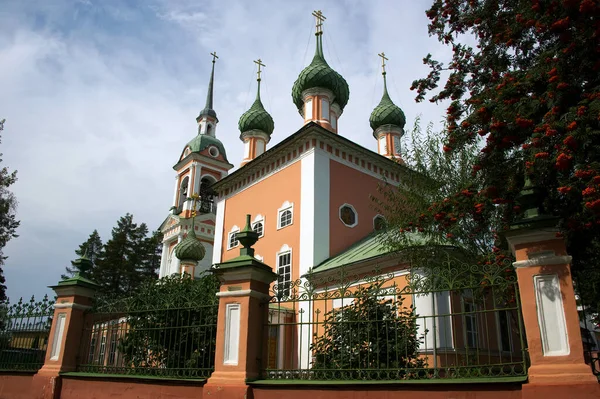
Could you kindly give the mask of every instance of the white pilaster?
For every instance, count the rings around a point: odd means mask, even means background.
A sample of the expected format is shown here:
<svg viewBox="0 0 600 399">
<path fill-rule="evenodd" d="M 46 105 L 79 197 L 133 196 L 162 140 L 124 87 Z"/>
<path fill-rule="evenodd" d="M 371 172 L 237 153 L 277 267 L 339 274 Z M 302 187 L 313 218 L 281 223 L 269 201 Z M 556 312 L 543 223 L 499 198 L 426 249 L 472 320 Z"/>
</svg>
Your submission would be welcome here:
<svg viewBox="0 0 600 399">
<path fill-rule="evenodd" d="M 195 162 L 194 164 L 193 162 L 194 172 L 194 176 L 193 189 L 192 193 L 198 194 L 199 193 L 201 178 L 201 170 L 202 172 L 201 164 L 197 162 Z"/>
<path fill-rule="evenodd" d="M 161 255 L 161 263 L 159 275 L 159 278 L 162 278 L 166 276 L 168 272 L 168 244 L 164 241 L 163 244 Z"/>
<path fill-rule="evenodd" d="M 299 277 L 305 274 L 314 266 L 329 257 L 329 216 L 330 194 L 330 161 L 326 154 L 317 149 L 312 149 L 310 153 L 301 160 L 301 181 L 300 216 L 300 256 L 298 268 Z M 310 364 L 310 347 L 312 335 L 310 325 L 312 313 L 308 302 L 304 301 L 299 306 L 304 311 L 303 315 L 309 320 L 303 320 L 304 324 L 298 327 L 300 340 L 298 349 L 300 368 L 308 368 Z"/>
<path fill-rule="evenodd" d="M 215 232 L 214 237 L 214 244 L 212 258 L 212 264 L 221 263 L 222 259 L 221 255 L 222 249 L 224 222 L 226 200 L 221 198 L 216 204 Z"/>
<path fill-rule="evenodd" d="M 178 203 L 177 202 L 178 195 L 179 181 L 179 176 L 180 175 L 176 174 L 175 179 L 174 197 L 173 199 L 172 206 L 177 207 Z"/>
</svg>

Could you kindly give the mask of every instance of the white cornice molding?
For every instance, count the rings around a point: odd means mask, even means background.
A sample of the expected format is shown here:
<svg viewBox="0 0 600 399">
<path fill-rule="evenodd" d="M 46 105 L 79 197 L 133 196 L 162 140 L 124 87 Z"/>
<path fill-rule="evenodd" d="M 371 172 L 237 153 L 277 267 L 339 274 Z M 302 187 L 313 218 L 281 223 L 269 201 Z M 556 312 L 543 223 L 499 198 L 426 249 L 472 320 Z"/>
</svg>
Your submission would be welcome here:
<svg viewBox="0 0 600 399">
<path fill-rule="evenodd" d="M 562 265 L 571 264 L 572 256 L 557 256 L 553 255 L 551 256 L 543 256 L 525 260 L 513 262 L 513 266 L 516 268 L 523 268 L 536 266 L 555 265 Z"/>
<path fill-rule="evenodd" d="M 270 299 L 270 295 L 262 293 L 258 291 L 250 289 L 244 290 L 238 290 L 222 292 L 219 292 L 215 295 L 220 298 L 237 297 L 244 297 L 248 296 L 260 299 Z"/>
<path fill-rule="evenodd" d="M 71 309 L 85 310 L 90 309 L 93 307 L 91 306 L 83 305 L 75 303 L 56 303 L 58 304 L 54 304 L 54 308 L 57 309 L 66 309 L 73 308 Z"/>
<path fill-rule="evenodd" d="M 374 134 L 379 138 L 383 135 L 393 133 L 403 136 L 405 132 L 404 133 L 404 129 L 400 128 L 399 126 L 387 124 L 388 125 L 383 125 L 379 127 L 375 130 Z"/>
<path fill-rule="evenodd" d="M 240 134 L 240 139 L 245 140 L 243 139 L 250 138 L 259 138 L 265 140 L 266 144 L 268 144 L 270 140 L 270 136 L 265 132 L 261 130 L 256 129 L 252 129 L 252 130 L 245 131 Z"/>
<path fill-rule="evenodd" d="M 302 94 L 303 102 L 307 102 L 305 101 L 309 98 L 307 97 L 318 96 L 326 96 L 330 103 L 335 101 L 335 96 L 333 92 L 331 90 L 324 88 L 318 87 L 314 87 L 316 88 L 310 88 L 303 91 Z"/>
<path fill-rule="evenodd" d="M 189 162 L 199 162 L 204 165 L 209 165 L 221 168 L 228 170 L 234 167 L 234 165 L 229 163 L 230 162 L 223 161 L 200 154 L 193 152 L 186 156 L 174 165 L 173 170 L 178 171 Z"/>
</svg>

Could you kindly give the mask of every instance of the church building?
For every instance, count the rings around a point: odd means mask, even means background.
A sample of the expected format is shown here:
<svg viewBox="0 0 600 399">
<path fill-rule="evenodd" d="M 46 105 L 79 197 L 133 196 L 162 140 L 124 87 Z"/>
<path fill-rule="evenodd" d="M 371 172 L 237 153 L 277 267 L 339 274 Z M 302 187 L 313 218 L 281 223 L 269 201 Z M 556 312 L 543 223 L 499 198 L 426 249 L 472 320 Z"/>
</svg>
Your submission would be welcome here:
<svg viewBox="0 0 600 399">
<path fill-rule="evenodd" d="M 324 18 L 319 11 L 313 14 L 317 19 L 315 54 L 310 64 L 301 71 L 292 88 L 292 99 L 302 119 L 301 127 L 270 148 L 269 143 L 275 130 L 274 120 L 261 103 L 261 60 L 257 60 L 258 72 L 255 102 L 240 118 L 238 125 L 245 152 L 238 168 L 229 174 L 233 166 L 227 158 L 225 146 L 217 137 L 218 118 L 213 107 L 213 85 L 216 54 L 214 54 L 206 105 L 197 117 L 198 129 L 196 137 L 186 144 L 175 165 L 175 187 L 171 212 L 160 228 L 164 236 L 160 277 L 186 273 L 195 277 L 212 267 L 238 257 L 241 247 L 236 235 L 246 226 L 246 215 L 251 214 L 250 226 L 260 237 L 253 247 L 256 259 L 271 267 L 277 275 L 274 297 L 285 300 L 294 297 L 309 273 L 323 281 L 343 270 L 360 275 L 377 269 L 392 277 L 390 283 L 397 287 L 406 287 L 410 278 L 419 274 L 419 269 L 410 270 L 407 260 L 387 248 L 380 237 L 386 218 L 377 212 L 373 199 L 382 184 L 399 185 L 410 171 L 404 166 L 401 157 L 401 140 L 406 120 L 403 111 L 392 102 L 387 89 L 384 53 L 379 54 L 382 59 L 383 96 L 369 117 L 375 152 L 345 138 L 340 120 L 350 97 L 349 85 L 343 77 L 329 66 L 323 54 L 322 25 Z M 486 302 L 476 303 L 470 294 L 445 291 L 412 295 L 404 305 L 416 307 L 420 318 L 418 333 L 422 337 L 420 354 L 437 359 L 442 353 L 453 354 L 444 364 L 449 365 L 467 361 L 470 348 L 486 347 L 496 360 L 507 354 L 518 360 L 518 333 L 511 326 L 517 318 L 509 311 L 477 315 L 479 307 L 489 306 Z M 310 348 L 318 314 L 345 306 L 339 298 L 323 302 L 324 309 L 299 301 L 294 311 L 279 306 L 270 312 L 269 368 L 309 368 L 312 360 Z M 295 330 L 291 326 L 303 315 L 309 319 Z M 293 350 L 285 349 L 286 345 L 294 346 Z"/>
<path fill-rule="evenodd" d="M 328 65 L 323 54 L 322 31 L 323 15 L 317 12 L 316 50 L 311 63 L 301 71 L 292 88 L 292 100 L 302 118 L 302 127 L 271 148 L 267 148 L 274 130 L 274 121 L 260 100 L 260 69 L 263 64 L 258 59 L 258 75 L 255 102 L 239 119 L 240 138 L 244 146 L 244 155 L 237 170 L 229 174 L 233 166 L 227 158 L 225 146 L 218 138 L 217 129 L 218 119 L 213 106 L 213 85 L 216 54 L 214 54 L 206 105 L 197 117 L 198 133 L 184 148 L 174 168 L 176 172 L 174 196 L 170 214 L 160 228 L 164 235 L 160 277 L 184 272 L 174 250 L 176 245 L 183 240 L 192 226 L 192 209 L 195 205 L 194 234 L 207 251 L 192 274 L 197 275 L 211 266 L 236 257 L 239 251 L 236 235 L 244 226 L 246 214 L 252 214 L 252 227 L 261 237 L 255 246 L 256 258 L 275 268 L 282 282 L 293 281 L 332 257 L 339 256 L 355 244 L 383 226 L 385 219 L 374 210 L 371 196 L 377 193 L 378 185 L 384 182 L 398 184 L 405 169 L 400 158 L 400 140 L 404 132 L 405 118 L 403 111 L 391 101 L 385 83 L 385 56 L 381 53 L 383 64 L 384 92 L 381 101 L 371 114 L 370 123 L 377 152 L 363 147 L 344 137 L 339 121 L 349 100 L 349 86 L 345 79 Z M 194 204 L 188 199 L 197 194 L 201 199 Z"/>
</svg>

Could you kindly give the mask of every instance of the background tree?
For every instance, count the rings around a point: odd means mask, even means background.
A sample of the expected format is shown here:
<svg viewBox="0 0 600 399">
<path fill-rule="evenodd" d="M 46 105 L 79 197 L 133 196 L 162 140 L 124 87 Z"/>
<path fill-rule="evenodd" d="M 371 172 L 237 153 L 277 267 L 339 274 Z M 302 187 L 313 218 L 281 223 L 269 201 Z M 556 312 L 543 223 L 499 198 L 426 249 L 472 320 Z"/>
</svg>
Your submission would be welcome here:
<svg viewBox="0 0 600 399">
<path fill-rule="evenodd" d="M 432 68 L 427 78 L 414 81 L 412 88 L 417 90 L 417 101 L 422 101 L 430 91 L 437 89 L 444 74 L 445 84 L 429 98 L 433 102 L 448 100 L 444 151 L 449 153 L 461 151 L 480 137 L 486 138 L 472 172 L 482 180 L 483 188 L 455 202 L 456 193 L 447 195 L 443 201 L 432 203 L 421 219 L 449 232 L 461 220 L 455 215 L 500 215 L 502 227 L 518 218 L 521 210 L 515 198 L 522 186 L 525 173 L 537 187 L 545 189 L 545 211 L 559 217 L 561 230 L 566 235 L 568 250 L 573 257 L 573 270 L 578 288 L 584 303 L 598 305 L 600 300 L 597 268 L 600 226 L 600 161 L 599 157 L 600 111 L 600 2 L 593 0 L 538 0 L 513 2 L 492 0 L 436 0 L 428 11 L 430 33 L 452 48 L 453 56 L 446 67 L 428 55 L 423 61 Z M 472 43 L 475 39 L 476 49 L 465 43 L 467 38 Z M 450 204 L 452 212 L 446 212 Z"/>
<path fill-rule="evenodd" d="M 163 236 L 160 231 L 154 231 L 151 235 L 145 238 L 141 244 L 141 248 L 140 250 L 143 255 L 140 263 L 137 269 L 143 280 L 144 279 L 154 279 L 158 278 L 158 273 L 160 266 L 162 251 L 162 242 Z"/>
<path fill-rule="evenodd" d="M 11 171 L 5 166 L 0 169 L 0 302 L 6 301 L 6 292 L 5 279 L 2 268 L 7 257 L 3 256 L 3 250 L 10 239 L 17 237 L 16 230 L 20 223 L 16 218 L 16 214 L 17 200 L 13 193 L 9 191 L 9 187 L 17 181 L 17 171 Z M 0 132 L 4 130 L 4 118 L 0 122 Z M 3 161 L 0 158 L 0 163 Z"/>
<path fill-rule="evenodd" d="M 418 350 L 420 343 L 417 328 L 417 316 L 413 307 L 402 307 L 404 296 L 398 295 L 395 300 L 381 300 L 383 282 L 375 282 L 367 286 L 359 286 L 353 296 L 354 300 L 351 304 L 330 311 L 324 316 L 323 333 L 316 336 L 311 346 L 314 358 L 312 369 L 316 371 L 323 369 L 348 371 L 354 380 L 368 378 L 370 371 L 378 375 L 378 369 L 395 369 L 402 374 L 406 368 L 421 368 L 425 366 L 424 361 L 418 358 Z M 399 374 L 395 378 L 401 379 L 403 375 Z"/>
<path fill-rule="evenodd" d="M 86 241 L 80 245 L 78 249 L 74 251 L 78 259 L 85 254 L 88 259 L 92 262 L 92 273 L 93 275 L 93 270 L 98 258 L 101 258 L 103 255 L 103 244 L 100 236 L 97 230 L 94 230 Z M 81 271 L 77 262 L 72 262 L 72 267 L 66 266 L 66 273 L 61 276 L 63 279 L 71 277 L 76 273 Z"/>
<path fill-rule="evenodd" d="M 102 253 L 98 256 L 91 278 L 100 285 L 103 292 L 107 294 L 117 294 L 130 293 L 141 284 L 146 276 L 138 271 L 148 259 L 147 250 L 149 246 L 147 238 L 148 229 L 145 223 L 138 225 L 134 223 L 132 214 L 127 214 L 118 220 L 117 226 L 112 229 L 112 236 L 105 244 Z"/>
</svg>

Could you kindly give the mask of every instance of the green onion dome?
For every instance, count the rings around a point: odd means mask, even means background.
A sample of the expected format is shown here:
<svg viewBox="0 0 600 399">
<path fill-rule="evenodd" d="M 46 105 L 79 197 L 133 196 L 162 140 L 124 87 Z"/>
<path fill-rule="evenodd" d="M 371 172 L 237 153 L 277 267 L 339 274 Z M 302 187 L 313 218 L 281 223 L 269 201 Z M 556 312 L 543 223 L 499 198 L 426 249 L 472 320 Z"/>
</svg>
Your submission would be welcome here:
<svg viewBox="0 0 600 399">
<path fill-rule="evenodd" d="M 205 249 L 203 245 L 197 238 L 194 229 L 193 224 L 191 228 L 186 237 L 179 243 L 178 243 L 174 249 L 175 255 L 178 259 L 197 262 L 203 259 L 205 255 Z"/>
<path fill-rule="evenodd" d="M 265 109 L 260 98 L 260 79 L 258 79 L 258 86 L 256 99 L 248 111 L 247 111 L 240 117 L 238 125 L 240 132 L 243 133 L 252 130 L 259 130 L 271 135 L 274 129 L 274 122 L 272 117 Z"/>
<path fill-rule="evenodd" d="M 395 105 L 388 94 L 386 82 L 385 73 L 383 74 L 384 80 L 384 92 L 381 101 L 374 109 L 371 114 L 369 119 L 371 128 L 375 131 L 375 130 L 384 125 L 394 125 L 404 129 L 406 121 L 405 115 L 401 108 Z"/>
<path fill-rule="evenodd" d="M 318 87 L 328 89 L 334 94 L 335 98 L 333 102 L 338 104 L 342 111 L 348 102 L 349 98 L 349 87 L 345 79 L 328 65 L 323 55 L 322 46 L 322 34 L 317 34 L 317 43 L 315 55 L 310 65 L 303 69 L 300 73 L 292 88 L 292 98 L 300 113 L 302 113 L 304 103 L 303 101 L 302 94 L 305 90 Z"/>
</svg>

